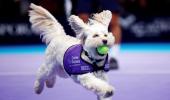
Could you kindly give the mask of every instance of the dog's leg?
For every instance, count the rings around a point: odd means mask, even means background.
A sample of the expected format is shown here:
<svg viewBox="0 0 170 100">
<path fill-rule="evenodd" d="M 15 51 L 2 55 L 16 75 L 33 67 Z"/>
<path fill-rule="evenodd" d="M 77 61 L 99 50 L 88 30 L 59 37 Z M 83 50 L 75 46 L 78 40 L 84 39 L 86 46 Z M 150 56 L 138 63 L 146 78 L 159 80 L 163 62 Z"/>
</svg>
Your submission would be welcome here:
<svg viewBox="0 0 170 100">
<path fill-rule="evenodd" d="M 107 83 L 106 82 L 102 80 L 97 78 L 98 77 L 95 77 L 93 73 L 86 73 L 88 74 L 79 75 L 76 77 L 78 82 L 83 86 L 88 89 L 94 92 L 98 95 L 102 96 L 106 96 L 108 94 L 113 92 L 113 90 L 112 86 Z"/>
<path fill-rule="evenodd" d="M 52 87 L 54 85 L 55 81 L 55 77 L 53 76 L 56 76 L 55 63 L 56 62 L 49 62 L 51 63 L 45 62 L 40 68 L 38 71 L 37 76 L 37 78 L 35 82 L 34 87 L 36 93 L 39 94 L 43 91 L 44 85 L 45 81 L 46 82 L 48 87 Z"/>
<path fill-rule="evenodd" d="M 46 85 L 48 88 L 52 88 L 54 86 L 56 79 L 56 75 L 54 75 L 50 77 L 46 80 Z"/>
<path fill-rule="evenodd" d="M 112 96 L 114 93 L 114 91 L 110 92 L 111 93 L 108 92 L 105 96 L 97 95 L 97 99 L 100 100 L 112 100 Z M 108 82 L 108 78 L 106 74 L 105 73 L 101 71 L 101 72 L 95 74 L 96 77 L 106 82 Z"/>
<path fill-rule="evenodd" d="M 40 94 L 42 91 L 44 87 L 44 83 L 47 77 L 47 72 L 48 74 L 46 67 L 44 63 L 39 69 L 37 73 L 37 77 L 36 80 L 34 84 L 34 89 L 37 94 Z"/>
</svg>

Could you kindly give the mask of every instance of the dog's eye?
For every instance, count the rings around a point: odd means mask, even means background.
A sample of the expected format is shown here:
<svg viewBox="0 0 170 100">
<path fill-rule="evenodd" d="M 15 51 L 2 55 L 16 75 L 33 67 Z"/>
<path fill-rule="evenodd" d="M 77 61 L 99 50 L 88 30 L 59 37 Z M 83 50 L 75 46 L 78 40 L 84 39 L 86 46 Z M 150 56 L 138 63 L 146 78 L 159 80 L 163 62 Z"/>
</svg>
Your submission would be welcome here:
<svg viewBox="0 0 170 100">
<path fill-rule="evenodd" d="M 96 34 L 92 36 L 95 38 L 96 37 L 100 37 L 98 36 L 100 35 Z"/>
<path fill-rule="evenodd" d="M 107 34 L 104 34 L 105 37 L 107 37 Z"/>
</svg>

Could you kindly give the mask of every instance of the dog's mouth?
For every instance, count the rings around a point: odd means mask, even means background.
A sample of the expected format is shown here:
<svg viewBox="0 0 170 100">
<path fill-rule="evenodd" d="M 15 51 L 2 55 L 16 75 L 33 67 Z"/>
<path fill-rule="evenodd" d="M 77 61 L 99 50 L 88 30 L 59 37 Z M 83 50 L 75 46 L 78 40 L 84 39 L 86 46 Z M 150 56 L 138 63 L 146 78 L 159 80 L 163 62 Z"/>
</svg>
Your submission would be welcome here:
<svg viewBox="0 0 170 100">
<path fill-rule="evenodd" d="M 99 56 L 103 56 L 107 54 L 100 54 L 97 49 L 96 47 L 96 52 Z"/>
<path fill-rule="evenodd" d="M 103 56 L 107 55 L 109 50 L 109 46 L 107 45 L 101 45 L 97 47 L 96 48 L 96 52 L 99 56 Z"/>
</svg>

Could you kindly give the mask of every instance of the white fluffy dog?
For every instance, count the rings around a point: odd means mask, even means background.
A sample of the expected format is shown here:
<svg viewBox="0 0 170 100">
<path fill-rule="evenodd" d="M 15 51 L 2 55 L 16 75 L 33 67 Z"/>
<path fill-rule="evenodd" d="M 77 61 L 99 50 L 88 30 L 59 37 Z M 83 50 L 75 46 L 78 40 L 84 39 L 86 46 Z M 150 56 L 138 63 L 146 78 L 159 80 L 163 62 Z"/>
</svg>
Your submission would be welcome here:
<svg viewBox="0 0 170 100">
<path fill-rule="evenodd" d="M 111 96 L 113 95 L 114 90 L 112 86 L 108 82 L 106 74 L 107 68 L 107 63 L 106 65 L 108 59 L 107 54 L 99 54 L 96 49 L 98 46 L 106 44 L 110 48 L 114 43 L 114 38 L 112 33 L 108 32 L 108 27 L 112 16 L 111 12 L 107 10 L 100 13 L 94 14 L 86 25 L 78 16 L 73 15 L 69 17 L 69 22 L 73 30 L 75 31 L 77 38 L 66 35 L 64 30 L 62 26 L 58 22 L 47 10 L 41 7 L 34 4 L 29 5 L 31 9 L 29 12 L 30 20 L 33 29 L 41 34 L 42 39 L 48 46 L 45 53 L 45 61 L 39 69 L 37 75 L 34 88 L 36 93 L 40 94 L 42 91 L 46 82 L 46 86 L 50 88 L 54 86 L 57 75 L 58 76 L 65 78 L 69 77 L 73 79 L 77 83 L 90 90 L 96 93 L 98 97 L 98 100 L 111 100 Z M 78 50 L 74 49 L 78 47 Z M 85 64 L 86 65 L 82 65 L 82 63 Z M 77 55 L 79 56 L 74 56 Z"/>
</svg>

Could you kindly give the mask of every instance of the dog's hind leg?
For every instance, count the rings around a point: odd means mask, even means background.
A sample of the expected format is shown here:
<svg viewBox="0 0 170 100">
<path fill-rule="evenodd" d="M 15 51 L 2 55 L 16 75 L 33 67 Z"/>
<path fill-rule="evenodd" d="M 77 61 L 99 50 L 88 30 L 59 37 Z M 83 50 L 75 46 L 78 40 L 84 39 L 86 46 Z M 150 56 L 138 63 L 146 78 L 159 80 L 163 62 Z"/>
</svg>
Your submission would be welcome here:
<svg viewBox="0 0 170 100">
<path fill-rule="evenodd" d="M 46 85 L 49 89 L 50 88 L 54 87 L 56 80 L 56 75 L 53 75 L 49 77 L 48 78 L 46 81 Z"/>
<path fill-rule="evenodd" d="M 45 82 L 47 84 L 45 85 L 49 88 L 52 88 L 54 86 L 56 78 L 56 74 L 55 63 L 47 63 L 47 62 L 43 64 L 38 71 L 37 76 L 37 78 L 35 82 L 34 87 L 36 93 L 39 94 L 43 91 L 44 85 Z"/>
<path fill-rule="evenodd" d="M 44 83 L 47 77 L 48 72 L 44 63 L 39 69 L 37 73 L 37 75 L 36 80 L 34 84 L 34 89 L 37 94 L 40 94 L 42 91 L 44 87 Z"/>
</svg>

